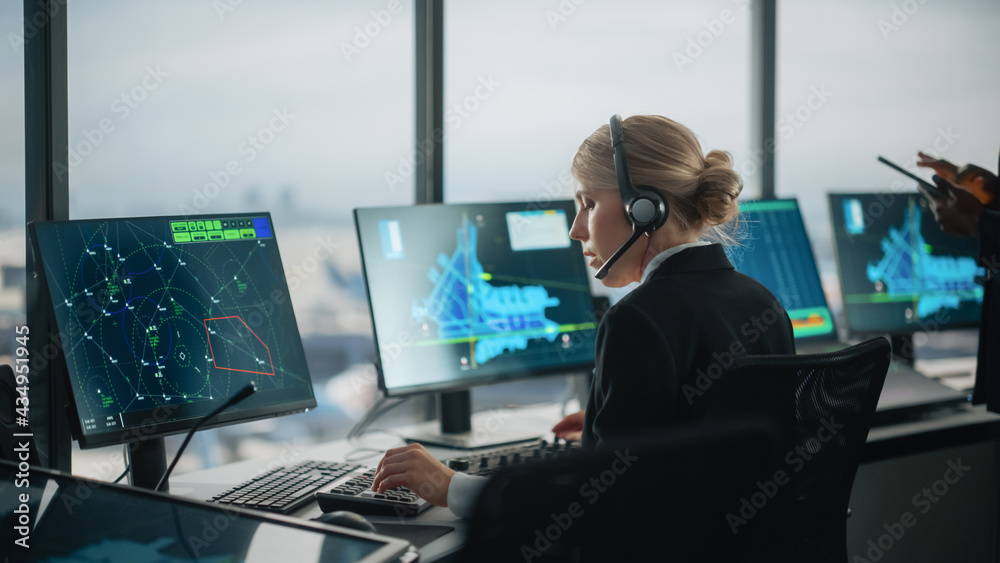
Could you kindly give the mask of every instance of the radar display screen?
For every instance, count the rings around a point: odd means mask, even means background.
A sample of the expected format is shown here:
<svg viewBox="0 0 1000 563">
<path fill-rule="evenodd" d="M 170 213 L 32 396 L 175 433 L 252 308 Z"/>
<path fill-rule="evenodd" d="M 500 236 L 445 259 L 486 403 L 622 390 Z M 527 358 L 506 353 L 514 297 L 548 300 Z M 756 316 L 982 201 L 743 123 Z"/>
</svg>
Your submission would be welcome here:
<svg viewBox="0 0 1000 563">
<path fill-rule="evenodd" d="M 42 263 L 79 421 L 81 447 L 128 441 L 140 427 L 144 435 L 182 432 L 253 380 L 259 392 L 220 415 L 219 424 L 305 410 L 316 405 L 270 216 L 259 214 L 64 221 L 32 224 L 33 238 Z"/>
</svg>

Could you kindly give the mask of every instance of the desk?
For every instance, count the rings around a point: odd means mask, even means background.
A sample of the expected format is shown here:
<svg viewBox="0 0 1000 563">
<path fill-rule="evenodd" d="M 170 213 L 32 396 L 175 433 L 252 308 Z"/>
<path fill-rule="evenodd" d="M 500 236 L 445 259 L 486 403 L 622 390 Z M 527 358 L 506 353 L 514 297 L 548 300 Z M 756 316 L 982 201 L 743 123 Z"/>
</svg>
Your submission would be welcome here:
<svg viewBox="0 0 1000 563">
<path fill-rule="evenodd" d="M 171 479 L 170 488 L 171 494 L 204 500 L 254 476 L 278 466 L 291 464 L 305 460 L 343 461 L 352 450 L 362 447 L 382 450 L 403 445 L 401 439 L 385 434 L 371 434 L 356 442 L 341 440 L 298 451 L 286 451 L 282 456 L 261 460 L 249 460 L 182 475 Z M 432 507 L 416 517 L 405 519 L 394 517 L 367 517 L 372 523 L 403 523 L 409 525 L 441 525 L 453 527 L 455 531 L 440 538 L 421 548 L 421 561 L 432 561 L 459 551 L 465 536 L 467 523 L 453 515 L 448 508 Z M 290 515 L 308 519 L 318 516 L 323 512 L 313 503 Z M 443 459 L 456 456 L 453 450 L 431 450 L 435 455 Z M 377 455 L 357 462 L 362 465 L 374 466 L 381 456 Z"/>
<path fill-rule="evenodd" d="M 1000 437 L 1000 416 L 988 412 L 982 407 L 964 407 L 931 413 L 922 419 L 871 429 L 864 461 L 858 473 L 851 500 L 854 515 L 848 522 L 849 555 L 871 560 L 866 554 L 868 540 L 878 541 L 885 532 L 882 525 L 896 522 L 904 511 L 917 514 L 918 525 L 909 536 L 897 541 L 880 557 L 880 563 L 896 561 L 988 561 L 977 556 L 990 550 L 996 555 L 997 516 L 1000 511 L 997 442 Z M 203 500 L 272 467 L 309 459 L 343 461 L 348 454 L 360 447 L 382 450 L 402 445 L 402 441 L 394 435 L 373 433 L 356 442 L 338 441 L 298 451 L 289 450 L 278 458 L 246 461 L 178 476 L 171 480 L 171 493 Z M 434 507 L 406 522 L 412 525 L 445 525 L 456 530 L 421 548 L 421 561 L 439 560 L 458 551 L 466 532 L 466 522 L 453 516 L 448 509 Z M 918 513 L 926 504 L 914 506 L 912 497 L 942 478 L 948 461 L 959 461 L 973 468 L 924 514 Z M 552 405 L 518 410 L 515 416 L 535 422 L 542 433 L 560 419 L 558 407 Z M 293 514 L 298 517 L 311 518 L 321 514 L 316 504 Z M 454 450 L 430 448 L 432 453 L 442 459 L 459 456 Z M 393 517 L 370 517 L 374 523 L 395 523 L 401 520 Z M 375 455 L 358 462 L 372 467 L 381 456 Z M 948 557 L 938 558 L 927 554 L 945 552 Z M 964 557 L 971 552 L 978 557 Z"/>
<path fill-rule="evenodd" d="M 248 460 L 173 477 L 170 482 L 170 494 L 203 500 L 275 467 L 292 464 L 304 460 L 346 461 L 351 452 L 364 448 L 381 451 L 406 444 L 399 436 L 419 433 L 428 429 L 426 424 L 398 428 L 399 435 L 374 432 L 354 441 L 341 440 L 298 450 L 289 448 L 279 457 L 257 460 Z M 422 561 L 439 560 L 457 552 L 463 543 L 466 533 L 467 521 L 457 518 L 446 508 L 432 507 L 416 517 L 404 519 L 393 517 L 366 517 L 372 522 L 411 525 L 437 525 L 453 527 L 454 531 L 433 541 L 420 549 Z M 543 405 L 516 409 L 492 410 L 474 414 L 474 426 L 502 430 L 517 426 L 534 430 L 540 435 L 547 433 L 553 424 L 561 419 L 559 405 Z M 442 460 L 461 456 L 461 451 L 429 447 L 431 453 Z M 296 517 L 312 518 L 322 513 L 315 503 L 292 514 Z M 350 461 L 373 467 L 382 456 L 373 452 L 373 456 L 362 459 L 351 457 Z"/>
<path fill-rule="evenodd" d="M 878 561 L 884 563 L 915 561 L 996 561 L 998 557 L 998 516 L 1000 512 L 1000 457 L 1000 415 L 987 412 L 983 406 L 964 406 L 932 412 L 919 419 L 871 429 L 849 503 L 854 515 L 848 520 L 848 554 L 851 561 Z M 908 512 L 911 526 L 897 526 Z M 888 530 L 894 530 L 899 538 L 893 537 Z"/>
<path fill-rule="evenodd" d="M 964 404 L 957 407 L 931 411 L 921 418 L 885 426 L 875 427 L 870 430 L 864 456 L 863 463 L 869 463 L 892 458 L 977 443 L 1000 440 L 1000 415 L 988 412 L 983 405 L 975 406 Z"/>
</svg>

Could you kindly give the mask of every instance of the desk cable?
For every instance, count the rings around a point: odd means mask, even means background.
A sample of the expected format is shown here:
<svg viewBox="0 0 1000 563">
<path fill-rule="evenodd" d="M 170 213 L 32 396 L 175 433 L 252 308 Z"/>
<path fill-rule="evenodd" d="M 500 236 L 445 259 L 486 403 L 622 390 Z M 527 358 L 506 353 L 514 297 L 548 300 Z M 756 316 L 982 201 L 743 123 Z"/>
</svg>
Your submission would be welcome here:
<svg viewBox="0 0 1000 563">
<path fill-rule="evenodd" d="M 128 444 L 123 444 L 123 459 L 126 463 L 124 471 L 114 480 L 113 479 L 112 483 L 118 483 L 127 475 L 131 468 L 131 462 L 127 452 Z"/>
<path fill-rule="evenodd" d="M 348 440 L 359 438 L 364 435 L 370 425 L 378 418 L 387 412 L 405 402 L 409 399 L 409 395 L 401 398 L 395 397 L 388 397 L 382 396 L 352 428 L 347 435 Z"/>
</svg>

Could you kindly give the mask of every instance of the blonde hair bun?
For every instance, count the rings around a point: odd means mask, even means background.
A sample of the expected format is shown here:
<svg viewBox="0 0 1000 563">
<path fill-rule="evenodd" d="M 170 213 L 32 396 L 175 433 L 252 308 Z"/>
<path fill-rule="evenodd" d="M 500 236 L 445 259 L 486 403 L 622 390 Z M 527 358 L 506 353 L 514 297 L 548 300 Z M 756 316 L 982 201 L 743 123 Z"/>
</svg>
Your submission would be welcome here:
<svg viewBox="0 0 1000 563">
<path fill-rule="evenodd" d="M 732 165 L 732 159 L 729 153 L 724 151 L 712 150 L 704 159 L 705 165 L 698 178 L 698 189 L 696 199 L 697 214 L 707 226 L 716 226 L 729 222 L 739 214 L 738 199 L 743 187 L 742 180 Z"/>
<path fill-rule="evenodd" d="M 733 167 L 730 153 L 714 150 L 705 155 L 697 138 L 690 129 L 666 117 L 653 115 L 639 115 L 624 119 L 625 146 L 631 175 L 635 184 L 655 187 L 666 197 L 670 206 L 670 217 L 683 229 L 698 230 L 701 237 L 728 244 L 736 243 L 734 235 L 738 228 L 738 198 L 744 184 Z M 618 189 L 608 125 L 604 125 L 584 140 L 573 160 L 572 174 L 587 189 Z"/>
</svg>

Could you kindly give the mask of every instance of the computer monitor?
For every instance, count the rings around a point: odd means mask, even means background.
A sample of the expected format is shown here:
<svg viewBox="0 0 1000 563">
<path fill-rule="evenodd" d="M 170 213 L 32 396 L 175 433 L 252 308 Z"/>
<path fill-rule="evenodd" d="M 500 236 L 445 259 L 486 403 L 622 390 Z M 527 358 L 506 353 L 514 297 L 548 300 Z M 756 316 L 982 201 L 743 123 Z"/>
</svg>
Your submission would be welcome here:
<svg viewBox="0 0 1000 563">
<path fill-rule="evenodd" d="M 837 262 L 848 330 L 857 335 L 880 333 L 901 335 L 974 325 L 978 322 L 984 289 L 975 280 L 983 271 L 977 262 L 977 249 L 975 240 L 945 234 L 937 224 L 924 197 L 916 193 L 830 193 L 829 200 Z"/>
<path fill-rule="evenodd" d="M 596 324 L 589 283 L 581 245 L 567 235 L 576 211 L 572 200 L 540 202 L 447 204 L 355 209 L 355 217 L 373 324 L 380 388 L 388 397 L 415 393 L 464 391 L 474 386 L 545 374 L 588 372 L 593 368 Z M 469 448 L 472 434 L 467 391 L 457 401 L 459 406 L 447 405 L 442 412 L 442 435 L 422 439 Z M 492 440 L 503 440 L 494 432 L 490 432 Z"/>
<path fill-rule="evenodd" d="M 797 341 L 837 340 L 837 333 L 833 318 L 822 287 L 817 267 L 797 200 L 791 199 L 740 201 L 741 243 L 726 250 L 737 270 L 760 282 L 772 292 L 787 312 L 792 323 L 794 336 Z"/>
<path fill-rule="evenodd" d="M 33 223 L 29 230 L 41 263 L 66 366 L 72 411 L 71 426 L 81 448 L 129 443 L 134 484 L 152 487 L 160 479 L 165 461 L 162 437 L 188 431 L 195 423 L 254 380 L 258 392 L 210 420 L 205 426 L 217 426 L 304 411 L 316 405 L 312 386 L 284 274 L 272 221 L 268 212 L 187 217 L 155 217 L 81 220 Z"/>
</svg>

